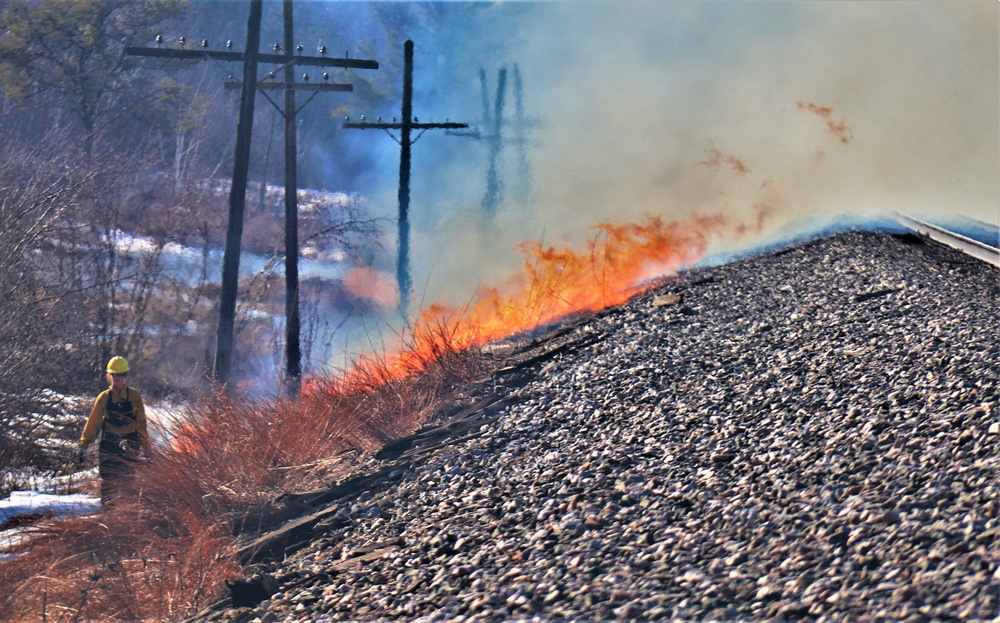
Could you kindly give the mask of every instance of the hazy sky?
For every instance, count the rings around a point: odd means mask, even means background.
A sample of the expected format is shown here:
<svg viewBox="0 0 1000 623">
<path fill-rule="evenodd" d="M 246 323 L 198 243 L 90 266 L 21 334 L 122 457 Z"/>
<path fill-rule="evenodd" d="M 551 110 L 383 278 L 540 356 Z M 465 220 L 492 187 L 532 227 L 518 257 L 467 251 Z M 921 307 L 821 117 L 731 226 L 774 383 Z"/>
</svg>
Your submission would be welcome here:
<svg viewBox="0 0 1000 623">
<path fill-rule="evenodd" d="M 649 213 L 671 218 L 722 211 L 729 219 L 753 221 L 762 208 L 768 214 L 762 237 L 785 233 L 790 222 L 806 227 L 840 214 L 872 215 L 896 210 L 923 216 L 961 214 L 994 224 L 1000 223 L 1000 139 L 998 133 L 998 2 L 660 2 L 648 1 L 528 2 L 498 3 L 471 13 L 460 4 L 440 4 L 446 17 L 433 41 L 417 42 L 415 115 L 478 122 L 481 117 L 479 68 L 486 69 L 491 106 L 499 68 L 508 69 L 507 120 L 514 116 L 513 71 L 515 63 L 522 77 L 524 114 L 534 123 L 525 152 L 533 190 L 528 200 L 517 200 L 524 177 L 516 144 L 507 143 L 498 162 L 507 200 L 487 225 L 481 208 L 489 151 L 484 143 L 430 132 L 414 145 L 413 220 L 414 282 L 433 296 L 459 285 L 462 292 L 499 277 L 521 262 L 511 249 L 520 240 L 570 241 L 586 237 L 597 223 L 634 221 Z M 382 203 L 393 209 L 398 146 L 386 139 Z"/>
</svg>

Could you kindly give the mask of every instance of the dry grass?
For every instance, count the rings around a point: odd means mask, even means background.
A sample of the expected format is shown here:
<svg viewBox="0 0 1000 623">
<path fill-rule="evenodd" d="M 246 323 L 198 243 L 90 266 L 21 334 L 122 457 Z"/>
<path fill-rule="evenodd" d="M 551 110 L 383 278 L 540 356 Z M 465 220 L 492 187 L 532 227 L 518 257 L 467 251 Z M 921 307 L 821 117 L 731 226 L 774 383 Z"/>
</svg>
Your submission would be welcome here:
<svg viewBox="0 0 1000 623">
<path fill-rule="evenodd" d="M 100 515 L 45 523 L 37 526 L 29 549 L 20 557 L 0 567 L 0 583 L 5 587 L 0 609 L 0 619 L 11 621 L 134 621 L 175 619 L 194 612 L 219 590 L 222 579 L 238 573 L 230 552 L 232 536 L 223 524 L 185 509 L 174 509 L 168 514 L 141 503 L 110 510 Z"/>
<path fill-rule="evenodd" d="M 335 380 L 312 380 L 299 400 L 256 400 L 219 392 L 193 405 L 189 419 L 177 426 L 172 446 L 159 449 L 138 470 L 125 492 L 125 502 L 94 516 L 40 522 L 22 556 L 0 565 L 0 621 L 172 621 L 195 613 L 224 593 L 224 580 L 245 575 L 234 558 L 241 531 L 251 529 L 246 517 L 262 515 L 282 493 L 306 490 L 345 475 L 347 464 L 335 458 L 349 448 L 369 453 L 415 430 L 434 406 L 449 398 L 457 387 L 483 375 L 485 360 L 477 351 L 456 351 L 448 333 L 429 329 L 421 339 L 435 345 L 407 358 L 407 368 L 400 368 L 397 360 L 370 358 L 360 361 L 351 373 Z"/>
</svg>

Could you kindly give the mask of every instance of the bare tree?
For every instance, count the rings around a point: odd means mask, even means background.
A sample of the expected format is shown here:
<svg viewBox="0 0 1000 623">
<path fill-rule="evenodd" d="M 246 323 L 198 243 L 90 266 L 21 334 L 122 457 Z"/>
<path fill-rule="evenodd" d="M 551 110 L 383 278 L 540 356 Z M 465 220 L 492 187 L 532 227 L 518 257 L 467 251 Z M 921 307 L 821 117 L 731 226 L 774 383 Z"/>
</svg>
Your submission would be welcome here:
<svg viewBox="0 0 1000 623">
<path fill-rule="evenodd" d="M 29 148 L 8 144 L 0 157 L 0 244 L 0 287 L 6 296 L 0 299 L 0 465 L 12 466 L 27 462 L 39 465 L 49 460 L 35 443 L 38 430 L 54 412 L 59 394 L 38 390 L 68 387 L 78 376 L 81 361 L 94 355 L 85 330 L 89 323 L 86 304 L 80 304 L 92 294 L 92 281 L 80 272 L 74 257 L 78 249 L 74 242 L 82 210 L 100 172 L 67 158 L 63 142 L 55 141 Z"/>
<path fill-rule="evenodd" d="M 68 111 L 81 123 L 84 153 L 91 156 L 103 120 L 126 104 L 120 97 L 121 93 L 135 86 L 136 79 L 125 71 L 128 60 L 123 51 L 126 46 L 136 41 L 149 41 L 155 33 L 154 29 L 168 19 L 179 16 L 188 7 L 184 0 L 79 0 L 72 2 L 57 0 L 10 0 L 0 14 L 0 86 L 7 98 L 17 101 L 30 99 Z"/>
</svg>

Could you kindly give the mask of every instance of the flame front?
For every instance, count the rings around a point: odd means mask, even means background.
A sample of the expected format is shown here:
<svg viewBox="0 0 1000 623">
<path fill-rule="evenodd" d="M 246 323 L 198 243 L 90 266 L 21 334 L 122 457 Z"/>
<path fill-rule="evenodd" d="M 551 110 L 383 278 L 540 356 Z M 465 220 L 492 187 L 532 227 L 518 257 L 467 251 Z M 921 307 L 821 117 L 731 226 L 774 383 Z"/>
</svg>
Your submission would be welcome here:
<svg viewBox="0 0 1000 623">
<path fill-rule="evenodd" d="M 467 305 L 456 307 L 435 303 L 422 310 L 415 321 L 412 334 L 403 352 L 377 362 L 383 376 L 398 378 L 418 372 L 445 352 L 460 351 L 537 327 L 579 312 L 598 310 L 624 302 L 650 286 L 650 278 L 672 274 L 704 257 L 710 237 L 721 235 L 728 226 L 739 236 L 759 230 L 766 215 L 759 207 L 752 224 L 731 223 L 721 214 L 695 216 L 685 221 L 669 221 L 650 215 L 640 222 L 620 225 L 606 223 L 594 227 L 595 235 L 580 248 L 543 245 L 537 242 L 522 242 L 517 248 L 524 258 L 522 270 L 495 287 L 482 288 Z M 364 358 L 357 364 L 360 370 L 367 370 L 376 361 Z"/>
</svg>

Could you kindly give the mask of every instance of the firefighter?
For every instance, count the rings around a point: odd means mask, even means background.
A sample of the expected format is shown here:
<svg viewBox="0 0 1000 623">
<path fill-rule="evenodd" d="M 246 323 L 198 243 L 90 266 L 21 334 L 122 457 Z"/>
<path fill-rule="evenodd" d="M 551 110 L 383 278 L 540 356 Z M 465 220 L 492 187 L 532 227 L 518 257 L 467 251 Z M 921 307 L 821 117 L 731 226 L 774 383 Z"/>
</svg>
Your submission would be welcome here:
<svg viewBox="0 0 1000 623">
<path fill-rule="evenodd" d="M 127 360 L 120 356 L 115 356 L 107 364 L 107 379 L 110 386 L 97 397 L 80 439 L 77 458 L 82 461 L 86 447 L 95 441 L 100 433 L 99 450 L 99 474 L 101 478 L 101 505 L 107 507 L 112 504 L 122 481 L 131 475 L 143 449 L 148 450 L 149 446 L 145 411 L 141 395 L 136 389 L 126 386 L 129 367 Z"/>
</svg>

